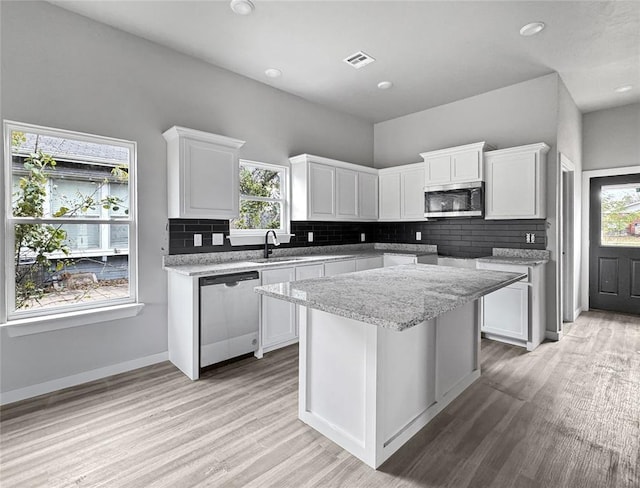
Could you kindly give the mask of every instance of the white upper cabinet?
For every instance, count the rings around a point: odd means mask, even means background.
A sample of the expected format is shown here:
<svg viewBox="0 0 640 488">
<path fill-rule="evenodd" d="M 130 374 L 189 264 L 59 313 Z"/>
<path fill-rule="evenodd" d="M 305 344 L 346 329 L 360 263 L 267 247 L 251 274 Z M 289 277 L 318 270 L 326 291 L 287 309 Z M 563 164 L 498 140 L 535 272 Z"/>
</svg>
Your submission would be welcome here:
<svg viewBox="0 0 640 488">
<path fill-rule="evenodd" d="M 290 158 L 291 164 L 292 192 L 291 210 L 292 220 L 342 220 L 353 221 L 377 219 L 378 196 L 378 178 L 376 169 L 321 157 L 305 154 Z"/>
<path fill-rule="evenodd" d="M 549 150 L 549 146 L 543 143 L 529 145 L 498 150 L 485 153 L 486 178 L 485 193 L 485 219 L 521 219 L 546 218 L 546 197 L 545 186 L 546 164 L 546 154 Z"/>
<path fill-rule="evenodd" d="M 395 221 L 400 220 L 424 220 L 424 189 L 425 167 L 424 163 L 412 164 L 388 168 L 379 170 L 380 196 L 379 219 Z"/>
<path fill-rule="evenodd" d="M 308 188 L 309 208 L 309 220 L 325 220 L 334 218 L 336 215 L 335 200 L 336 202 L 335 191 L 335 168 L 326 165 L 314 163 L 309 163 L 309 184 Z"/>
<path fill-rule="evenodd" d="M 336 182 L 336 217 L 340 219 L 351 220 L 358 219 L 358 174 L 356 171 L 340 168 L 335 168 Z"/>
<path fill-rule="evenodd" d="M 401 213 L 401 172 L 394 168 L 387 170 L 379 170 L 379 220 L 399 220 Z"/>
<path fill-rule="evenodd" d="M 378 175 L 375 173 L 370 173 L 358 172 L 358 212 L 361 219 L 370 220 L 378 220 Z"/>
<path fill-rule="evenodd" d="M 238 217 L 239 207 L 239 176 L 238 151 L 244 141 L 200 131 L 174 126 L 162 134 L 167 142 L 168 186 L 168 218 L 190 218 L 231 219 Z"/>
<path fill-rule="evenodd" d="M 425 160 L 425 171 L 424 186 L 433 186 L 456 183 L 480 181 L 484 181 L 483 166 L 483 151 L 492 148 L 484 142 L 476 143 L 439 150 L 422 153 L 419 155 Z"/>
<path fill-rule="evenodd" d="M 408 165 L 401 171 L 401 220 L 424 220 L 425 207 L 424 188 L 425 168 L 424 164 L 420 163 L 416 165 Z"/>
</svg>

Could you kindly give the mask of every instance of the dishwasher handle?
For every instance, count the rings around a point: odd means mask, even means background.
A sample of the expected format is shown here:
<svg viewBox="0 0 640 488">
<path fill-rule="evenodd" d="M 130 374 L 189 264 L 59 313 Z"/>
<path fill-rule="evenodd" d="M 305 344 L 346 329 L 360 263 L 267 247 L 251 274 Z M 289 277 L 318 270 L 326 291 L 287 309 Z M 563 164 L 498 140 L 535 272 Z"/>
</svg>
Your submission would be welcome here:
<svg viewBox="0 0 640 488">
<path fill-rule="evenodd" d="M 201 287 L 206 286 L 217 285 L 236 286 L 238 282 L 252 280 L 259 280 L 259 275 L 258 271 L 252 271 L 248 272 L 202 277 L 198 280 Z"/>
</svg>

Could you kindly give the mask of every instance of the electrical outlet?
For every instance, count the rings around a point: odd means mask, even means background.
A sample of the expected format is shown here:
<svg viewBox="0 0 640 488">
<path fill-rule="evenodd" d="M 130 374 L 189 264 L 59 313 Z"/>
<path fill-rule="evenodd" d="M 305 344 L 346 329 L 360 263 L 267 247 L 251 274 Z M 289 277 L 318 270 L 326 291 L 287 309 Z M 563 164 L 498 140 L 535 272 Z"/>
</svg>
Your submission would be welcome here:
<svg viewBox="0 0 640 488">
<path fill-rule="evenodd" d="M 416 234 L 416 240 L 419 240 L 417 241 L 421 240 L 421 232 L 417 231 Z"/>
<path fill-rule="evenodd" d="M 194 234 L 194 245 L 195 247 L 199 247 L 202 246 L 202 234 Z"/>
<path fill-rule="evenodd" d="M 213 233 L 212 236 L 212 245 L 223 245 L 224 241 L 224 234 L 220 233 Z"/>
<path fill-rule="evenodd" d="M 313 242 L 313 232 L 308 232 L 308 242 Z"/>
<path fill-rule="evenodd" d="M 366 238 L 365 233 L 361 233 L 361 234 L 360 238 L 361 242 L 365 242 Z"/>
</svg>

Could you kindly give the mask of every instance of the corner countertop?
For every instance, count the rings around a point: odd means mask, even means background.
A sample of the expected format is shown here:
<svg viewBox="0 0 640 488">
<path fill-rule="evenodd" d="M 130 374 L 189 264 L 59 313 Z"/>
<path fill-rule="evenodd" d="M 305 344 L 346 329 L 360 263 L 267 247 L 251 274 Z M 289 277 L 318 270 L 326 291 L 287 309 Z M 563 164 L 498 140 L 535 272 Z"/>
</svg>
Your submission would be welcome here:
<svg viewBox="0 0 640 488">
<path fill-rule="evenodd" d="M 477 258 L 476 262 L 488 263 L 505 264 L 515 265 L 530 266 L 535 266 L 548 263 L 548 259 L 540 258 L 513 257 L 507 256 L 488 256 L 486 257 Z"/>
<path fill-rule="evenodd" d="M 550 258 L 550 252 L 546 250 L 512 249 L 514 248 L 493 248 L 492 252 L 492 256 L 489 256 L 475 259 L 477 262 L 486 263 L 504 264 L 528 266 L 535 266 L 548 263 Z"/>
<path fill-rule="evenodd" d="M 398 331 L 401 331 L 452 310 L 465 303 L 474 300 L 524 278 L 527 274 L 482 270 L 477 270 L 421 264 L 395 266 L 327 277 L 255 287 L 257 293 L 291 302 L 330 313 Z"/>
<path fill-rule="evenodd" d="M 291 266 L 357 259 L 363 259 L 382 256 L 386 254 L 413 256 L 436 255 L 436 251 L 420 250 L 415 251 L 404 249 L 346 249 L 342 252 L 323 252 L 318 248 L 309 248 L 317 252 L 312 254 L 307 253 L 303 254 L 279 255 L 266 259 L 262 258 L 248 258 L 221 262 L 198 262 L 179 264 L 164 264 L 163 269 L 189 276 L 212 276 L 221 274 L 260 270 L 276 267 Z"/>
</svg>

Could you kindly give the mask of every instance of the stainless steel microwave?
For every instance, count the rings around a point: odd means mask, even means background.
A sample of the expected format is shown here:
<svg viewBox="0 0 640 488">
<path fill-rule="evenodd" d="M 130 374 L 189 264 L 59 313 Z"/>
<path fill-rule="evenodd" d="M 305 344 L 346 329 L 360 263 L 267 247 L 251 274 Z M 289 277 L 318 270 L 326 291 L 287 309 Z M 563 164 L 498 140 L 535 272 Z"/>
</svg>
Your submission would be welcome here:
<svg viewBox="0 0 640 488">
<path fill-rule="evenodd" d="M 439 186 L 431 186 L 425 188 L 425 218 L 448 217 L 482 217 L 484 214 L 484 182 L 479 181 L 477 182 L 452 184 Z"/>
</svg>

